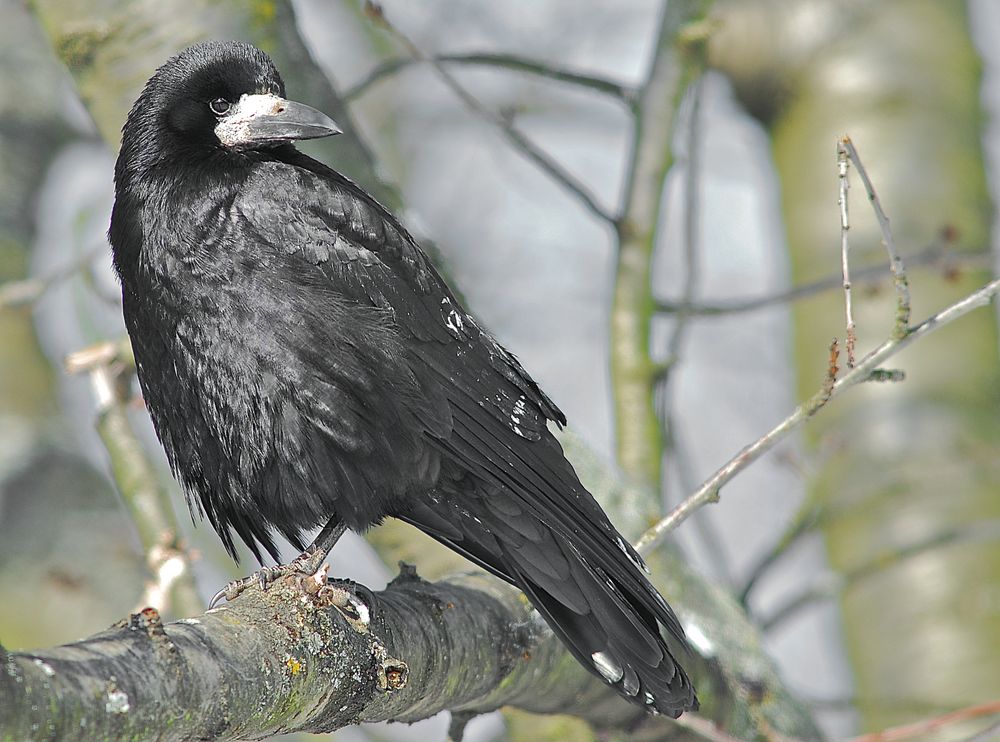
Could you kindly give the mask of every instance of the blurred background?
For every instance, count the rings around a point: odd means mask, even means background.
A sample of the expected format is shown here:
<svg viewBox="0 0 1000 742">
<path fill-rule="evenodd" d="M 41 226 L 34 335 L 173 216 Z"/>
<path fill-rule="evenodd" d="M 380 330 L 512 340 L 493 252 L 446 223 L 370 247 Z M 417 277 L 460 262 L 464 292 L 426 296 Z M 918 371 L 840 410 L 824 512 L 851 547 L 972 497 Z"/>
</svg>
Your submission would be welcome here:
<svg viewBox="0 0 1000 742">
<path fill-rule="evenodd" d="M 385 0 L 384 15 L 425 55 L 458 56 L 442 67 L 478 104 L 470 106 L 434 65 L 413 60 L 412 50 L 353 0 L 171 5 L 0 0 L 0 412 L 0 639 L 8 649 L 46 646 L 88 636 L 134 609 L 148 577 L 138 535 L 116 491 L 105 446 L 95 430 L 95 402 L 86 377 L 65 374 L 66 354 L 125 334 L 105 237 L 113 196 L 113 168 L 123 111 L 157 64 L 210 29 L 272 28 L 300 39 L 343 100 L 381 180 L 398 186 L 392 207 L 418 239 L 433 245 L 471 310 L 513 351 L 564 411 L 592 458 L 615 467 L 617 390 L 611 370 L 611 314 L 619 272 L 615 229 L 504 133 L 511 126 L 564 169 L 606 214 L 623 207 L 634 126 L 634 92 L 647 74 L 663 5 L 659 2 Z M 986 0 L 723 0 L 706 4 L 707 68 L 679 105 L 650 278 L 658 308 L 648 319 L 663 451 L 662 512 L 821 387 L 832 337 L 843 336 L 836 136 L 850 134 L 875 183 L 908 268 L 916 322 L 982 286 L 1000 267 L 993 230 L 1000 147 L 1000 4 Z M 906 381 L 855 387 L 722 491 L 722 500 L 683 524 L 672 538 L 698 572 L 737 596 L 758 628 L 785 684 L 831 738 L 844 738 L 1000 698 L 1000 372 L 996 307 L 970 314 L 892 359 Z M 852 182 L 851 237 L 860 355 L 884 341 L 892 330 L 894 296 L 879 232 L 859 181 Z M 192 523 L 141 406 L 128 413 L 193 549 L 198 587 L 204 597 L 254 564 L 232 565 L 209 526 Z M 337 546 L 331 570 L 379 589 L 391 574 L 360 537 Z M 448 722 L 440 717 L 412 727 L 382 725 L 338 732 L 340 740 L 442 738 Z M 495 714 L 473 723 L 475 739 L 530 738 Z M 356 178 L 339 137 L 311 151 Z M 969 739 L 990 722 L 952 725 L 927 739 Z M 290 97 L 323 108 L 296 80 L 301 71 L 283 68 Z M 130 63 L 104 64 L 95 47 L 126 45 Z M 133 33 L 119 34 L 119 5 Z"/>
</svg>

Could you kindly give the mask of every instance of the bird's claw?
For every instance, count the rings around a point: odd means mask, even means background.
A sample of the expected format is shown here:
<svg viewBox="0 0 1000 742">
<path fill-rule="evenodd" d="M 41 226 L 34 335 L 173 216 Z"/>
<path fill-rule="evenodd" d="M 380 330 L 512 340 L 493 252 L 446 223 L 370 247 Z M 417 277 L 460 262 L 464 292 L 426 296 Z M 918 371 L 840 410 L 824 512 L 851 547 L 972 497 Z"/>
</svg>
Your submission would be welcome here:
<svg viewBox="0 0 1000 742">
<path fill-rule="evenodd" d="M 231 581 L 213 595 L 208 607 L 210 611 L 224 598 L 228 601 L 235 599 L 241 592 L 258 578 L 259 572 L 245 578 Z M 266 588 L 266 580 L 260 575 L 259 582 L 261 589 Z"/>
<path fill-rule="evenodd" d="M 209 610 L 213 609 L 224 597 L 227 602 L 235 599 L 247 588 L 255 584 L 263 591 L 279 578 L 285 575 L 297 575 L 307 577 L 311 577 L 317 572 L 321 565 L 314 564 L 316 555 L 305 553 L 287 564 L 265 567 L 244 578 L 231 581 L 214 594 L 209 604 Z"/>
</svg>

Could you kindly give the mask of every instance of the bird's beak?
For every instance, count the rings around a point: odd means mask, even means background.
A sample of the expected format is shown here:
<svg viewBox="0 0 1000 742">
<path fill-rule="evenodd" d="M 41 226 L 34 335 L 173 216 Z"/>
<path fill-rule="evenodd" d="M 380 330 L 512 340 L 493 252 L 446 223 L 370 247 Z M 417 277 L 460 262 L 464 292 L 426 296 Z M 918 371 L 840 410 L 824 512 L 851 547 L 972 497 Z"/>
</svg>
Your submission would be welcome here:
<svg viewBox="0 0 1000 742">
<path fill-rule="evenodd" d="M 222 144 L 229 147 L 252 147 L 291 141 L 324 137 L 341 133 L 340 129 L 332 119 L 314 108 L 270 94 L 244 94 L 230 112 L 219 120 L 215 128 L 215 133 Z"/>
</svg>

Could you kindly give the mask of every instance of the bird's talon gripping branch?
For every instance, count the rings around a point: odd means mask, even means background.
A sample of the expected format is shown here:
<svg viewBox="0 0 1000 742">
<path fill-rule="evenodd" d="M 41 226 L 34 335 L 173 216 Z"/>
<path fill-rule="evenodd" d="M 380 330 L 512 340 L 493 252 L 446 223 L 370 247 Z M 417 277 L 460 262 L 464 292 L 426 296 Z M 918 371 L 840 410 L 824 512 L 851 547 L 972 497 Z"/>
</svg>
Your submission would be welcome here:
<svg viewBox="0 0 1000 742">
<path fill-rule="evenodd" d="M 256 584 L 262 592 L 279 578 L 287 575 L 296 577 L 303 592 L 315 594 L 318 590 L 307 587 L 307 581 L 318 583 L 317 576 L 322 574 L 322 581 L 325 582 L 328 566 L 321 563 L 326 557 L 326 553 L 306 551 L 287 564 L 264 567 L 248 576 L 228 583 L 214 595 L 209 604 L 209 609 L 213 608 L 224 598 L 231 602 L 250 586 Z M 315 565 L 318 556 L 321 565 Z"/>
</svg>

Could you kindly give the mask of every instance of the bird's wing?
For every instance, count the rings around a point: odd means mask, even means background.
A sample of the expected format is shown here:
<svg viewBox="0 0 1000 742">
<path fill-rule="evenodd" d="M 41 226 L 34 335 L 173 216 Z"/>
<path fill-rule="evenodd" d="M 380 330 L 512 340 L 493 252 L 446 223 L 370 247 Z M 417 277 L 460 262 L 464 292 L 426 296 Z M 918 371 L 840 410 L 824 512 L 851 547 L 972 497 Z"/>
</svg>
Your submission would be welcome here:
<svg viewBox="0 0 1000 742">
<path fill-rule="evenodd" d="M 563 425 L 565 417 L 516 360 L 466 313 L 418 245 L 384 208 L 344 177 L 301 155 L 313 170 L 273 163 L 282 172 L 279 178 L 262 167 L 258 179 L 263 189 L 278 181 L 287 187 L 255 197 L 251 188 L 239 207 L 261 241 L 269 242 L 274 249 L 297 254 L 321 270 L 337 295 L 382 309 L 409 340 L 399 352 L 408 354 L 406 373 L 413 374 L 424 396 L 448 407 L 446 411 L 426 409 L 426 400 L 402 398 L 400 404 L 412 406 L 414 424 L 426 424 L 429 439 L 443 454 L 461 461 L 473 474 L 501 484 L 521 501 L 525 509 L 577 543 L 587 555 L 612 569 L 621 564 L 621 574 L 612 576 L 645 593 L 649 588 L 639 571 L 625 567 L 642 564 L 641 558 L 614 528 L 603 511 L 580 481 L 546 426 L 547 419 Z M 656 595 L 655 612 L 678 639 L 683 634 L 676 619 Z"/>
<path fill-rule="evenodd" d="M 690 694 L 690 686 L 659 637 L 657 622 L 682 644 L 684 634 L 673 612 L 642 574 L 642 559 L 617 531 L 578 478 L 546 424 L 549 419 L 562 424 L 565 418 L 516 360 L 468 315 L 414 241 L 382 207 L 343 177 L 314 164 L 313 170 L 296 170 L 287 190 L 244 202 L 245 217 L 272 248 L 296 254 L 320 270 L 337 296 L 384 311 L 400 335 L 398 353 L 405 358 L 404 370 L 415 377 L 420 395 L 393 401 L 402 407 L 396 418 L 423 429 L 428 444 L 486 486 L 478 489 L 460 488 L 442 500 L 414 502 L 392 513 L 421 527 L 440 540 L 526 590 L 582 662 L 592 667 L 594 652 L 606 651 L 641 675 L 643 688 L 662 694 Z M 645 640 L 641 651 L 615 645 L 628 636 Z M 468 524 L 447 524 L 463 507 L 471 516 Z M 635 695 L 627 671 L 619 682 Z M 430 409 L 427 398 L 446 409 Z"/>
<path fill-rule="evenodd" d="M 548 420 L 565 425 L 565 416 L 528 375 L 515 356 L 493 340 L 463 308 L 424 253 L 400 224 L 377 202 L 345 177 L 302 155 L 297 155 L 297 167 L 289 168 L 283 163 L 270 163 L 270 167 L 282 170 L 279 178 L 262 166 L 256 176 L 257 187 L 250 183 L 239 208 L 259 239 L 272 244 L 275 249 L 297 254 L 321 270 L 339 296 L 383 310 L 404 336 L 428 345 L 432 354 L 440 350 L 442 358 L 451 358 L 458 348 L 486 351 L 484 357 L 470 358 L 469 363 L 485 361 L 492 374 L 484 378 L 479 399 L 485 409 L 530 440 L 539 438 Z M 274 182 L 287 184 L 281 192 L 273 191 Z M 490 384 L 495 375 L 502 383 Z"/>
</svg>

